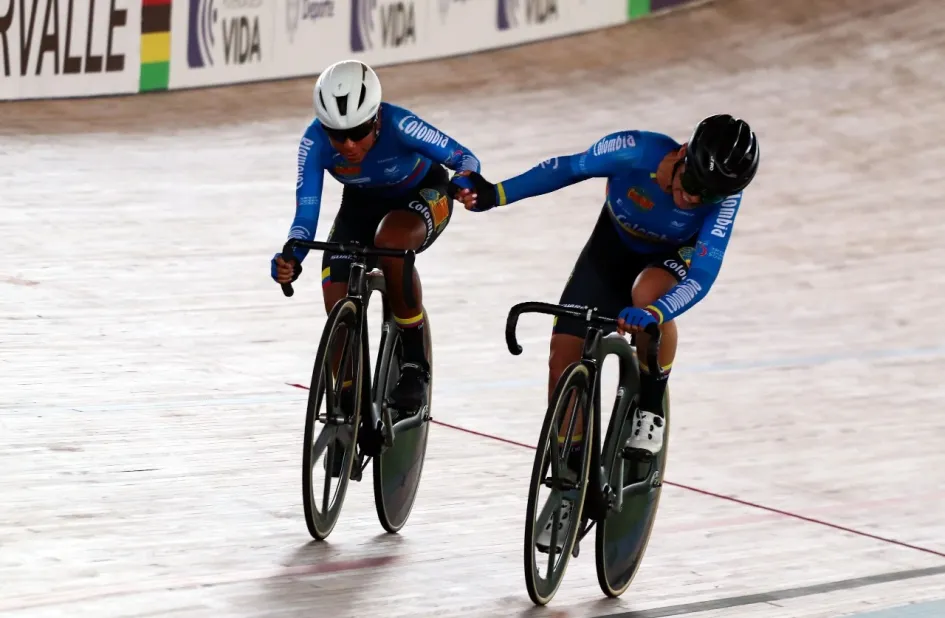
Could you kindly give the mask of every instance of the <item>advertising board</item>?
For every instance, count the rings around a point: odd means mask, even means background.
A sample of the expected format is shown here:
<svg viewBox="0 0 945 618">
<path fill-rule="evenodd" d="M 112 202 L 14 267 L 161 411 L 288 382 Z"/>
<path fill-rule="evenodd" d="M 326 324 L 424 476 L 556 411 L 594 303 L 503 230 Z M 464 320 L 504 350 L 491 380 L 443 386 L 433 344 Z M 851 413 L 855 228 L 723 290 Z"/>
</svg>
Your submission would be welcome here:
<svg viewBox="0 0 945 618">
<path fill-rule="evenodd" d="M 138 91 L 140 38 L 141 0 L 0 0 L 0 100 L 131 93 Z"/>
<path fill-rule="evenodd" d="M 357 58 L 376 66 L 467 54 L 603 28 L 689 3 L 693 0 L 0 0 L 0 100 L 105 95 L 207 86 L 314 75 L 341 58 Z"/>
</svg>

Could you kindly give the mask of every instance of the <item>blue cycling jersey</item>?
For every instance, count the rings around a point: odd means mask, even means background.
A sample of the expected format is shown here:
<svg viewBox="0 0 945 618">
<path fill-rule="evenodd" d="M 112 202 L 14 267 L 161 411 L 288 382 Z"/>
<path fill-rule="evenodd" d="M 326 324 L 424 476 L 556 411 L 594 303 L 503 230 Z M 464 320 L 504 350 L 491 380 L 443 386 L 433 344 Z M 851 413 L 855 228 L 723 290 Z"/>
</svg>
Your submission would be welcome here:
<svg viewBox="0 0 945 618">
<path fill-rule="evenodd" d="M 433 164 L 442 164 L 455 171 L 480 171 L 480 163 L 473 153 L 450 137 L 408 110 L 386 102 L 381 104 L 379 111 L 379 133 L 375 143 L 360 163 L 352 164 L 334 149 L 317 118 L 310 124 L 300 142 L 297 165 L 296 212 L 289 234 L 290 238 L 313 240 L 316 232 L 325 170 L 343 185 L 378 190 L 391 197 L 407 192 L 422 180 Z M 296 258 L 301 262 L 307 254 L 307 250 L 295 249 Z"/>
<path fill-rule="evenodd" d="M 497 189 L 499 206 L 553 191 L 593 177 L 606 178 L 606 207 L 622 241 L 632 251 L 645 254 L 656 253 L 671 247 L 695 243 L 686 278 L 651 306 L 661 315 L 661 321 L 668 321 L 688 310 L 707 294 L 719 273 L 742 195 L 732 195 L 718 204 L 703 204 L 690 209 L 681 209 L 675 205 L 672 195 L 662 190 L 655 180 L 657 167 L 667 154 L 680 148 L 681 144 L 663 134 L 644 131 L 622 131 L 605 136 L 584 152 L 549 159 L 520 175 L 499 183 Z"/>
</svg>

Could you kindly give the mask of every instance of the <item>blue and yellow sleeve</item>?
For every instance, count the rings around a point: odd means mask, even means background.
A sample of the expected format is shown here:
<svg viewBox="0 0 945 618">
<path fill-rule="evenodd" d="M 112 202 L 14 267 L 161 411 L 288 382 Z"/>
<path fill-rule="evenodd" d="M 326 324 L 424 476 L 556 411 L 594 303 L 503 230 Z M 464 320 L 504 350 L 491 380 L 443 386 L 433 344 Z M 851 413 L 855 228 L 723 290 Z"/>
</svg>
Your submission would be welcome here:
<svg viewBox="0 0 945 618">
<path fill-rule="evenodd" d="M 302 138 L 299 145 L 297 160 L 296 193 L 296 212 L 289 232 L 288 237 L 304 240 L 313 240 L 317 229 L 324 175 L 323 156 L 324 141 L 313 131 L 309 131 Z M 294 253 L 300 264 L 307 257 L 308 249 L 296 249 Z"/>
<path fill-rule="evenodd" d="M 502 206 L 531 197 L 552 192 L 593 177 L 611 177 L 639 163 L 640 151 L 638 144 L 638 131 L 625 131 L 607 135 L 599 140 L 584 152 L 547 159 L 524 173 L 497 184 L 497 202 Z"/>
<path fill-rule="evenodd" d="M 727 199 L 717 206 L 706 218 L 697 237 L 686 278 L 654 303 L 646 308 L 656 315 L 661 323 L 672 320 L 691 308 L 707 295 L 718 276 L 731 235 L 732 229 L 741 201 L 741 193 Z"/>
</svg>

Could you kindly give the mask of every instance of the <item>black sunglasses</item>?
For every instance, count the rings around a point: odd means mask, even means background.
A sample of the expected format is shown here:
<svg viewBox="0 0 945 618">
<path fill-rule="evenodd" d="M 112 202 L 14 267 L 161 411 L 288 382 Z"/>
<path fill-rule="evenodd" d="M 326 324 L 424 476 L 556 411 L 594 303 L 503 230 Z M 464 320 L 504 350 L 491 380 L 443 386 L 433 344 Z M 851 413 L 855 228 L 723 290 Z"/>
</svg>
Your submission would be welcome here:
<svg viewBox="0 0 945 618">
<path fill-rule="evenodd" d="M 714 204 L 722 202 L 726 196 L 720 195 L 710 191 L 701 186 L 695 176 L 687 166 L 680 175 L 680 183 L 682 188 L 687 194 L 699 197 L 702 203 Z M 681 158 L 674 166 L 674 174 L 678 170 L 679 166 L 685 163 L 685 159 Z"/>
<path fill-rule="evenodd" d="M 350 129 L 334 129 L 326 127 L 322 124 L 322 128 L 331 139 L 338 142 L 343 142 L 349 139 L 354 142 L 358 142 L 368 136 L 374 130 L 376 123 L 376 117 L 368 121 Z"/>
</svg>

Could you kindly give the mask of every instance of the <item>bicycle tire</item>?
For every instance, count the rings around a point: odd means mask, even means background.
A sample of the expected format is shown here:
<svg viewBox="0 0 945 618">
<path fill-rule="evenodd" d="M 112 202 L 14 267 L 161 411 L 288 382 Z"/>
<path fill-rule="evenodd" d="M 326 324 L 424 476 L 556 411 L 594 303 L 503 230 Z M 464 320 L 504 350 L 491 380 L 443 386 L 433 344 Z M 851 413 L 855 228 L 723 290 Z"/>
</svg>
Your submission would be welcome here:
<svg viewBox="0 0 945 618">
<path fill-rule="evenodd" d="M 533 464 L 529 488 L 524 536 L 524 565 L 526 586 L 530 599 L 537 605 L 545 605 L 554 597 L 564 578 L 580 528 L 587 490 L 591 458 L 590 451 L 593 440 L 594 424 L 593 420 L 594 404 L 587 395 L 591 387 L 588 366 L 579 361 L 570 365 L 558 380 L 544 419 Z M 584 415 L 584 451 L 581 474 L 578 480 L 578 492 L 571 515 L 571 524 L 556 565 L 552 562 L 549 578 L 539 578 L 536 558 L 536 521 L 542 506 L 538 504 L 540 487 L 544 485 L 546 463 L 550 464 L 550 452 L 554 451 L 547 446 L 550 439 L 556 443 L 559 430 L 557 420 L 567 407 L 571 390 L 578 390 L 578 401 L 584 401 L 584 405 L 574 406 Z M 548 551 L 549 560 L 553 560 L 552 552 Z"/>
<path fill-rule="evenodd" d="M 310 535 L 317 540 L 325 540 L 338 522 L 356 457 L 356 449 L 360 418 L 363 353 L 359 328 L 359 305 L 350 299 L 343 299 L 334 306 L 327 319 L 319 345 L 313 370 L 307 405 L 303 445 L 302 479 L 303 505 L 306 524 Z M 356 383 L 352 385 L 355 395 L 354 409 L 342 425 L 324 424 L 317 439 L 315 435 L 317 425 L 316 414 L 323 400 L 327 386 L 326 376 L 331 374 L 330 346 L 340 324 L 349 328 L 346 335 L 352 356 L 352 374 Z M 329 457 L 332 453 L 330 449 L 345 428 L 351 432 L 334 495 L 322 513 L 317 509 L 313 480 L 313 471 L 318 458 L 317 448 L 320 441 L 328 441 L 325 457 Z M 329 492 L 330 476 L 326 469 L 326 482 L 323 497 Z M 339 374 L 345 370 L 339 367 Z"/>
<path fill-rule="evenodd" d="M 650 487 L 646 494 L 640 493 L 624 497 L 621 513 L 611 512 L 597 524 L 595 544 L 595 557 L 598 582 L 603 593 L 612 599 L 621 596 L 630 586 L 640 567 L 648 545 L 658 510 L 662 487 L 662 480 L 665 476 L 669 445 L 670 421 L 669 393 L 667 388 L 663 402 L 665 417 L 663 449 L 655 461 L 659 475 L 656 479 L 660 485 Z M 602 450 L 606 477 L 612 488 L 619 478 L 614 465 L 624 465 L 627 471 L 631 464 L 622 459 L 620 452 L 633 427 L 628 416 L 634 411 L 632 405 L 624 419 L 611 418 Z M 621 546 L 630 546 L 630 552 L 622 553 Z"/>
<path fill-rule="evenodd" d="M 373 459 L 373 478 L 375 505 L 378 519 L 385 531 L 392 534 L 401 531 L 413 509 L 419 488 L 429 436 L 429 421 L 419 426 L 397 434 L 394 444 Z M 377 366 L 378 374 L 377 383 L 386 362 L 387 376 L 376 385 L 380 403 L 388 396 L 398 376 L 400 347 L 396 328 L 392 328 L 384 336 L 381 359 Z M 433 367 L 432 336 L 428 314 L 424 310 L 424 342 L 430 369 L 430 378 L 427 389 L 427 406 L 432 411 Z"/>
</svg>

